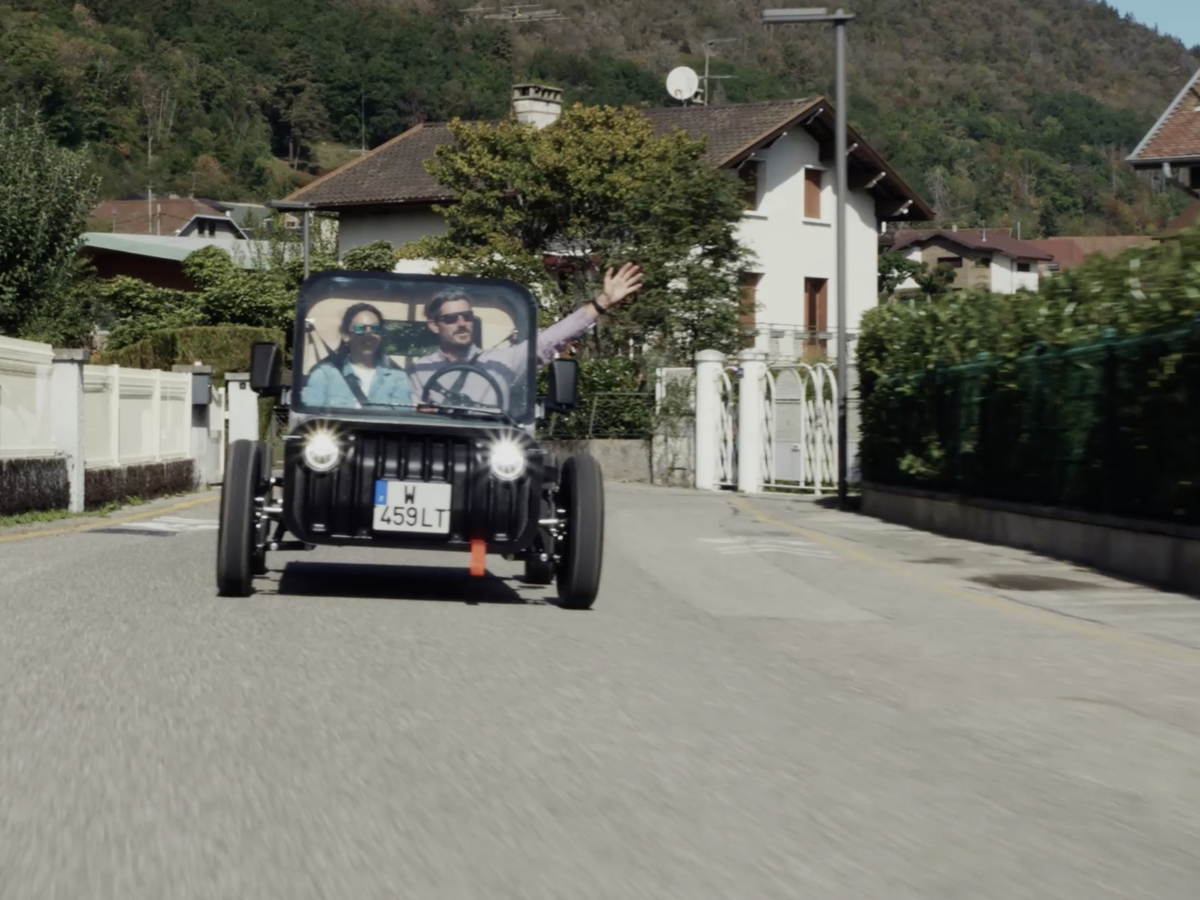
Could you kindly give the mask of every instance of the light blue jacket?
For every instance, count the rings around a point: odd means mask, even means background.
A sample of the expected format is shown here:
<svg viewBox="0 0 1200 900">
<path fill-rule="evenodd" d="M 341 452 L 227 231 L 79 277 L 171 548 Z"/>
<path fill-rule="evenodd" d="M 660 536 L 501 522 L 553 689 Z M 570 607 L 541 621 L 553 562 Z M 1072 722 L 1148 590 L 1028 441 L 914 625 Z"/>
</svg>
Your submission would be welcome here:
<svg viewBox="0 0 1200 900">
<path fill-rule="evenodd" d="M 346 378 L 354 374 L 348 357 L 339 368 L 327 359 L 315 366 L 309 374 L 301 395 L 301 402 L 308 407 L 329 407 L 362 408 Z M 377 366 L 366 395 L 367 403 L 404 407 L 414 405 L 409 378 L 405 371 L 393 367 Z"/>
</svg>

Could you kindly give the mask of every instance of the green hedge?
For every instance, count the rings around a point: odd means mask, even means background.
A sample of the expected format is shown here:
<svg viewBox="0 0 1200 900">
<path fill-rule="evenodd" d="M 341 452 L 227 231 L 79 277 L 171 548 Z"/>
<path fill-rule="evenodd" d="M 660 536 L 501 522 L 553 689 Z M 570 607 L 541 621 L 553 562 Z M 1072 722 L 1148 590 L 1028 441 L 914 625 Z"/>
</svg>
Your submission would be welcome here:
<svg viewBox="0 0 1200 900">
<path fill-rule="evenodd" d="M 257 341 L 271 341 L 286 349 L 287 337 L 281 329 L 236 325 L 195 326 L 157 330 L 138 342 L 119 349 L 102 353 L 99 362 L 105 365 L 118 365 L 132 368 L 169 370 L 173 365 L 190 365 L 198 360 L 213 367 L 214 384 L 223 384 L 225 372 L 244 372 L 249 370 L 251 347 Z"/>
<path fill-rule="evenodd" d="M 653 383 L 650 379 L 641 377 L 639 368 L 634 361 L 626 358 L 581 359 L 579 377 L 580 407 L 569 413 L 551 413 L 539 429 L 540 436 L 560 440 L 649 438 L 653 430 L 655 408 Z M 538 394 L 543 397 L 547 388 L 547 367 L 538 372 Z"/>
<path fill-rule="evenodd" d="M 916 304 L 890 303 L 865 315 L 858 351 L 862 413 L 861 461 L 864 480 L 956 492 L 966 495 L 1185 522 L 1200 522 L 1200 230 L 1192 229 L 1177 240 L 1133 249 L 1114 258 L 1099 259 L 1046 280 L 1040 291 L 1008 295 L 959 293 Z"/>
</svg>

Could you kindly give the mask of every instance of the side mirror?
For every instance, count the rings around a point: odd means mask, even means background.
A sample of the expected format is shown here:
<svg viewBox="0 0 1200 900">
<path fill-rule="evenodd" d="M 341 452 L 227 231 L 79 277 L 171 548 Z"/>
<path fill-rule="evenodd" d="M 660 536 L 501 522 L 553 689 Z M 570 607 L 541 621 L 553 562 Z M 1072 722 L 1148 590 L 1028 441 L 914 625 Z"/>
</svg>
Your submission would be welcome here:
<svg viewBox="0 0 1200 900">
<path fill-rule="evenodd" d="M 281 379 L 282 358 L 279 346 L 270 342 L 256 342 L 252 347 L 249 384 L 252 390 L 261 395 L 269 396 L 279 394 L 282 388 Z"/>
<path fill-rule="evenodd" d="M 555 359 L 550 364 L 548 375 L 548 390 L 545 405 L 547 411 L 569 411 L 579 406 L 578 373 L 579 368 L 577 359 L 567 359 Z"/>
</svg>

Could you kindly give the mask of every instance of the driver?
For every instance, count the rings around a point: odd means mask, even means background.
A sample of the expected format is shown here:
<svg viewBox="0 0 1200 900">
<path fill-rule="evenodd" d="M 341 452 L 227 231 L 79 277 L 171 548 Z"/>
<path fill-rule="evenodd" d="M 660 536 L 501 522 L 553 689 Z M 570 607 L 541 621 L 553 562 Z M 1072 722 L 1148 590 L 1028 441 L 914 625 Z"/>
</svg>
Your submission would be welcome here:
<svg viewBox="0 0 1200 900">
<path fill-rule="evenodd" d="M 434 389 L 459 391 L 474 402 L 486 406 L 493 406 L 498 400 L 503 408 L 508 408 L 508 390 L 524 372 L 529 352 L 525 343 L 483 351 L 473 343 L 473 326 L 475 319 L 469 295 L 460 288 L 452 288 L 435 295 L 426 306 L 427 327 L 439 337 L 438 349 L 414 362 L 410 370 L 414 402 L 422 402 L 427 379 L 440 368 L 453 363 L 470 363 L 491 373 L 505 394 L 497 399 L 494 389 L 485 377 L 463 370 L 453 371 L 439 378 Z M 641 287 L 642 270 L 636 264 L 627 263 L 615 272 L 611 268 L 605 273 L 603 290 L 589 303 L 539 332 L 536 353 L 538 367 L 548 364 L 559 349 L 585 333 L 603 313 L 619 304 Z"/>
</svg>

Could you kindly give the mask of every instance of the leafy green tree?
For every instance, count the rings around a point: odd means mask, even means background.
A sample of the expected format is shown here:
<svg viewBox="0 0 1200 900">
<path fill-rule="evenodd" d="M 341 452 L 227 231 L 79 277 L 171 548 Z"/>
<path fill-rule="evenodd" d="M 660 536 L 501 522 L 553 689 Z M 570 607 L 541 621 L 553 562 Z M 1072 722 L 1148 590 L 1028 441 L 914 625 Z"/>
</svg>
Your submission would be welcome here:
<svg viewBox="0 0 1200 900">
<path fill-rule="evenodd" d="M 513 278 L 537 290 L 547 323 L 564 315 L 598 293 L 606 267 L 637 262 L 645 272 L 641 294 L 612 312 L 592 334 L 587 352 L 603 355 L 647 348 L 671 360 L 687 362 L 694 351 L 707 347 L 733 350 L 740 340 L 738 321 L 739 280 L 750 259 L 734 233 L 743 211 L 738 183 L 732 176 L 700 161 L 705 144 L 680 132 L 657 136 L 648 120 L 633 108 L 576 106 L 567 109 L 555 123 L 541 130 L 510 118 L 497 124 L 450 123 L 456 142 L 440 149 L 428 170 L 457 197 L 455 203 L 437 209 L 447 218 L 448 232 L 402 247 L 401 255 L 438 259 L 442 270 Z"/>
<path fill-rule="evenodd" d="M 347 250 L 342 256 L 341 268 L 353 271 L 375 271 L 390 272 L 394 270 L 396 262 L 395 250 L 387 240 L 379 240 Z"/>
<path fill-rule="evenodd" d="M 934 297 L 947 293 L 951 284 L 955 281 L 956 271 L 953 267 L 943 263 L 930 270 L 927 264 L 922 263 L 922 269 L 917 275 L 915 279 L 920 290 L 927 297 Z"/>
<path fill-rule="evenodd" d="M 878 261 L 878 289 L 883 300 L 891 300 L 899 286 L 910 279 L 926 274 L 928 270 L 928 265 L 922 261 L 909 259 L 899 252 L 892 251 L 880 255 Z"/>
<path fill-rule="evenodd" d="M 202 296 L 196 293 L 158 287 L 136 278 L 119 276 L 99 283 L 97 291 L 97 322 L 109 331 L 106 349 L 118 349 L 141 340 L 155 330 L 203 324 Z"/>
<path fill-rule="evenodd" d="M 75 288 L 80 271 L 76 262 L 88 213 L 95 195 L 95 179 L 88 174 L 86 153 L 58 147 L 40 116 L 28 113 L 17 105 L 0 110 L 0 333 L 19 336 L 82 340 L 86 333 L 81 307 L 84 299 Z"/>
</svg>

